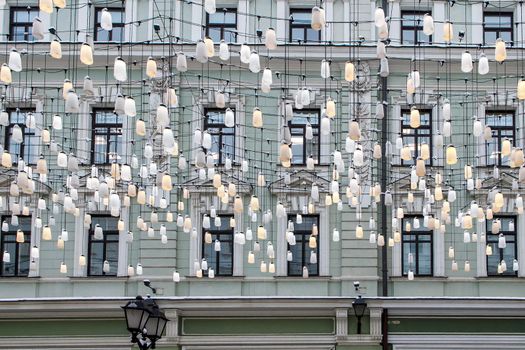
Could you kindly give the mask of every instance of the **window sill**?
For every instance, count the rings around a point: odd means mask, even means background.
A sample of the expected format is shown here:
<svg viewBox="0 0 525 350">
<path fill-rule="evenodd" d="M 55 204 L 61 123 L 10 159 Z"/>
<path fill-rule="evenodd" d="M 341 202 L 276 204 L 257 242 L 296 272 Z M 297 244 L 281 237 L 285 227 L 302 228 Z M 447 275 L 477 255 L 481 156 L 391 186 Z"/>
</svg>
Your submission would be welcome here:
<svg viewBox="0 0 525 350">
<path fill-rule="evenodd" d="M 332 277 L 331 275 L 327 275 L 325 276 L 310 276 L 306 278 L 305 278 L 301 276 L 274 276 L 274 279 L 279 280 L 293 280 L 295 281 L 299 279 L 302 280 L 325 280 L 327 281 L 332 279 Z"/>
</svg>

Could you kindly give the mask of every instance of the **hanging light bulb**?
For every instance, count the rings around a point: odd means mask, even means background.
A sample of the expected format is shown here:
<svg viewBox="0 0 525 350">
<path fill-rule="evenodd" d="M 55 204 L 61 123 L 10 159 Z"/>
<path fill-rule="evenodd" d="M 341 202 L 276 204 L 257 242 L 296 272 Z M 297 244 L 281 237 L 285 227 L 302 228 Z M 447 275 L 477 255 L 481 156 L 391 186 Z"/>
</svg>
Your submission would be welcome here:
<svg viewBox="0 0 525 350">
<path fill-rule="evenodd" d="M 228 108 L 227 109 L 225 112 L 224 122 L 225 126 L 229 128 L 233 128 L 235 125 L 235 115 L 232 109 Z"/>
<path fill-rule="evenodd" d="M 32 35 L 35 40 L 42 40 L 44 37 L 44 26 L 41 19 L 39 17 L 35 17 L 32 22 Z"/>
<path fill-rule="evenodd" d="M 112 22 L 112 16 L 110 12 L 109 12 L 107 8 L 103 8 L 101 12 L 100 22 L 101 28 L 107 31 L 111 31 L 113 27 Z"/>
<path fill-rule="evenodd" d="M 253 111 L 252 122 L 253 127 L 257 128 L 261 128 L 263 125 L 263 118 L 261 110 L 257 107 L 255 107 Z"/>
<path fill-rule="evenodd" d="M 93 50 L 91 46 L 87 43 L 83 43 L 81 46 L 80 51 L 80 60 L 83 64 L 88 65 L 92 65 L 94 61 L 93 58 Z"/>
<path fill-rule="evenodd" d="M 452 165 L 457 163 L 458 159 L 457 160 L 457 155 L 455 147 L 453 145 L 449 145 L 446 150 L 446 160 L 448 165 Z"/>
<path fill-rule="evenodd" d="M 443 23 L 443 40 L 446 42 L 451 42 L 453 39 L 454 38 L 453 27 L 452 23 L 448 21 L 447 21 Z"/>
<path fill-rule="evenodd" d="M 355 67 L 353 63 L 349 61 L 347 61 L 345 65 L 345 79 L 347 82 L 351 82 L 355 80 Z"/>
<path fill-rule="evenodd" d="M 417 108 L 418 107 L 413 106 L 411 109 L 410 116 L 410 127 L 415 128 L 419 128 L 421 124 L 420 112 L 419 111 Z"/>
<path fill-rule="evenodd" d="M 380 27 L 387 23 L 386 22 L 384 10 L 380 7 L 379 7 L 375 9 L 374 16 L 374 22 L 375 26 L 379 28 Z"/>
<path fill-rule="evenodd" d="M 506 44 L 504 40 L 500 38 L 499 37 L 496 41 L 495 46 L 495 60 L 500 63 L 504 62 L 506 60 L 507 56 L 506 48 Z"/>
<path fill-rule="evenodd" d="M 262 75 L 261 84 L 261 90 L 265 93 L 269 93 L 271 90 L 271 86 L 273 83 L 273 81 L 272 72 L 270 68 L 265 68 Z"/>
<path fill-rule="evenodd" d="M 480 56 L 478 64 L 478 73 L 481 75 L 485 75 L 489 73 L 489 61 L 487 57 L 484 53 L 481 53 Z"/>
<path fill-rule="evenodd" d="M 249 64 L 249 70 L 253 73 L 259 73 L 261 69 L 259 56 L 256 51 L 252 51 L 251 55 L 250 53 Z"/>
<path fill-rule="evenodd" d="M 186 56 L 183 52 L 179 52 L 177 55 L 176 69 L 180 72 L 186 72 L 188 68 L 187 65 L 187 60 Z"/>
<path fill-rule="evenodd" d="M 226 61 L 230 59 L 230 53 L 228 43 L 227 43 L 223 40 L 221 40 L 219 47 L 219 58 L 224 61 Z"/>
<path fill-rule="evenodd" d="M 249 46 L 245 43 L 244 42 L 241 46 L 240 51 L 240 59 L 242 63 L 247 64 L 249 63 L 251 54 L 251 50 Z"/>
<path fill-rule="evenodd" d="M 517 96 L 519 100 L 524 100 L 525 98 L 525 81 L 524 79 L 520 79 L 517 86 Z"/>
<path fill-rule="evenodd" d="M 326 110 L 325 112 L 327 117 L 332 118 L 334 118 L 336 114 L 336 108 L 335 101 L 331 98 L 330 97 L 327 101 L 326 106 Z"/>
<path fill-rule="evenodd" d="M 204 8 L 205 10 L 208 14 L 212 14 L 216 13 L 216 1 L 214 0 L 205 0 L 204 4 Z"/>
<path fill-rule="evenodd" d="M 208 62 L 208 49 L 205 44 L 203 40 L 199 40 L 196 45 L 195 48 L 195 57 L 197 60 L 197 62 L 204 63 Z"/>
<path fill-rule="evenodd" d="M 53 58 L 57 59 L 61 59 L 62 57 L 62 50 L 60 41 L 57 40 L 59 39 L 55 39 L 50 42 L 50 56 Z"/>
<path fill-rule="evenodd" d="M 330 77 L 330 62 L 324 59 L 323 59 L 321 63 L 321 77 L 324 79 L 326 79 Z"/>
<path fill-rule="evenodd" d="M 12 49 L 10 52 L 8 61 L 8 65 L 11 70 L 15 72 L 21 72 L 22 70 L 22 62 L 20 53 L 15 49 Z"/>
<path fill-rule="evenodd" d="M 469 51 L 464 51 L 461 57 L 461 71 L 465 73 L 468 73 L 472 71 L 473 67 L 472 56 Z"/>
<path fill-rule="evenodd" d="M 213 40 L 209 37 L 205 37 L 204 42 L 204 43 L 206 47 L 206 54 L 208 58 L 215 56 L 215 49 Z"/>
<path fill-rule="evenodd" d="M 265 35 L 265 45 L 267 49 L 271 50 L 275 50 L 277 47 L 276 33 L 274 29 L 272 28 L 268 28 Z"/>
<path fill-rule="evenodd" d="M 114 64 L 114 69 L 113 74 L 115 79 L 120 82 L 125 82 L 127 79 L 127 67 L 125 62 L 120 56 L 115 59 Z"/>
<path fill-rule="evenodd" d="M 12 77 L 11 70 L 7 64 L 5 63 L 3 63 L 1 68 L 0 71 L 0 79 L 2 82 L 3 83 L 7 85 L 12 83 Z"/>
<path fill-rule="evenodd" d="M 433 18 L 430 14 L 426 13 L 423 18 L 423 33 L 428 36 L 431 36 L 434 32 L 434 22 Z"/>
<path fill-rule="evenodd" d="M 51 0 L 39 0 L 39 7 L 40 11 L 50 14 L 53 12 L 53 1 Z"/>
<path fill-rule="evenodd" d="M 151 57 L 149 57 L 147 61 L 146 68 L 146 75 L 151 78 L 155 78 L 157 74 L 157 64 L 155 60 Z"/>
<path fill-rule="evenodd" d="M 311 22 L 311 26 L 313 30 L 320 31 L 326 25 L 325 14 L 325 10 L 321 8 L 316 6 L 312 8 Z"/>
</svg>

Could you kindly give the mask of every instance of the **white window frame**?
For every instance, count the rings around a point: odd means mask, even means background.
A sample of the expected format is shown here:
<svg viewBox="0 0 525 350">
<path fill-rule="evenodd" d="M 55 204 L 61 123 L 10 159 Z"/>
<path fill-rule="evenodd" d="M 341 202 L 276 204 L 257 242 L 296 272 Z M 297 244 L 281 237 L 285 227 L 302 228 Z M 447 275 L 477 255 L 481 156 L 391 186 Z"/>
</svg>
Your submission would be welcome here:
<svg viewBox="0 0 525 350">
<path fill-rule="evenodd" d="M 201 262 L 202 258 L 202 247 L 204 243 L 202 241 L 202 217 L 207 212 L 205 208 L 209 208 L 213 205 L 217 210 L 218 214 L 223 215 L 233 215 L 236 222 L 236 226 L 234 230 L 234 234 L 237 232 L 244 232 L 243 213 L 233 213 L 230 205 L 222 203 L 218 198 L 210 193 L 193 193 L 190 199 L 190 214 L 193 227 L 196 231 L 196 237 L 192 238 L 190 234 L 189 272 L 190 276 L 195 276 L 196 272 L 194 268 L 194 262 L 197 261 Z M 233 277 L 243 276 L 243 267 L 244 245 L 236 244 L 233 235 Z M 228 276 L 220 276 L 220 278 L 228 278 Z"/>
</svg>

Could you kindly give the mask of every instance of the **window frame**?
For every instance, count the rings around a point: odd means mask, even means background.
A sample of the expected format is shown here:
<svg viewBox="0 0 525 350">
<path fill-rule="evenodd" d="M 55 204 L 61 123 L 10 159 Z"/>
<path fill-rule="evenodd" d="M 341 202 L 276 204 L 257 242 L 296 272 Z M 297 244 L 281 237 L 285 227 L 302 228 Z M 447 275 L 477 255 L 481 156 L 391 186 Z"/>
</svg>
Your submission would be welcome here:
<svg viewBox="0 0 525 350">
<path fill-rule="evenodd" d="M 291 166 L 306 166 L 307 160 L 310 155 L 317 156 L 317 163 L 314 165 L 322 165 L 321 158 L 321 137 L 322 137 L 320 129 L 321 119 L 321 113 L 320 109 L 312 108 L 305 109 L 293 109 L 293 113 L 294 115 L 287 125 L 290 131 L 291 138 L 299 136 L 303 137 L 303 160 L 299 163 L 294 161 L 294 156 L 292 156 L 291 162 Z M 311 123 L 313 130 L 313 135 L 318 137 L 318 142 L 316 146 L 317 150 L 316 154 L 307 154 L 307 143 L 313 141 L 305 139 L 306 124 L 294 124 L 293 121 L 296 113 L 315 113 L 317 116 L 317 122 L 316 126 Z M 302 129 L 302 133 L 294 133 L 293 131 L 294 127 L 296 129 Z M 293 143 L 292 141 L 291 147 L 293 147 Z M 308 123 L 310 120 L 308 117 Z"/>
<path fill-rule="evenodd" d="M 308 43 L 320 43 L 322 39 L 321 31 L 316 31 L 318 36 L 318 41 L 309 41 L 307 36 L 308 30 L 313 30 L 311 27 L 311 23 L 299 23 L 294 19 L 288 20 L 289 28 L 288 32 L 289 38 L 288 42 L 291 43 L 297 42 Z M 306 13 L 311 16 L 312 11 L 311 8 L 290 8 L 290 17 L 293 18 L 293 13 Z M 303 29 L 303 39 L 293 39 L 293 29 Z"/>
<path fill-rule="evenodd" d="M 515 227 L 513 232 L 509 231 L 500 230 L 500 233 L 496 234 L 492 234 L 489 228 L 489 221 L 491 224 L 492 220 L 486 220 L 486 244 L 493 244 L 493 254 L 499 254 L 499 258 L 498 263 L 500 263 L 502 259 L 503 255 L 503 250 L 506 248 L 498 248 L 498 242 L 499 234 L 503 233 L 507 239 L 507 236 L 513 236 L 514 238 L 513 244 L 514 244 L 514 259 L 518 259 L 518 218 L 516 215 L 506 214 L 500 215 L 494 215 L 493 219 L 502 219 L 500 218 L 511 219 L 514 223 Z M 491 273 L 489 270 L 489 256 L 485 254 L 485 258 L 487 277 L 518 277 L 518 271 L 513 271 L 512 268 L 513 261 L 507 262 L 507 271 L 501 274 L 497 273 L 497 264 L 496 267 L 496 273 Z M 489 237 L 495 239 L 495 241 L 490 242 Z"/>
<path fill-rule="evenodd" d="M 208 38 L 211 28 L 215 29 L 219 29 L 220 35 L 220 40 L 225 40 L 225 34 L 229 32 L 235 38 L 237 38 L 237 34 L 238 16 L 236 8 L 224 8 L 219 11 L 223 13 L 223 18 L 225 18 L 227 13 L 233 13 L 235 16 L 235 23 L 225 23 L 225 21 L 222 23 L 210 23 L 210 14 L 206 13 L 206 27 L 205 34 Z M 230 42 L 237 42 L 234 40 Z"/>
<path fill-rule="evenodd" d="M 124 35 L 125 35 L 125 8 L 122 7 L 95 7 L 94 12 L 94 25 L 93 42 L 121 42 L 125 40 Z M 122 12 L 122 17 L 124 20 L 123 22 L 112 22 L 112 30 L 108 32 L 108 40 L 99 40 L 98 35 L 99 37 L 99 27 L 101 30 L 101 23 L 99 20 L 99 13 L 101 13 L 104 8 L 107 8 L 108 11 L 118 11 Z M 115 28 L 121 28 L 121 38 L 117 41 L 113 40 L 113 36 L 114 32 L 113 32 Z"/>
<path fill-rule="evenodd" d="M 211 254 L 215 254 L 215 263 L 213 267 L 216 277 L 229 277 L 233 276 L 234 266 L 234 228 L 229 227 L 230 218 L 234 218 L 234 214 L 218 214 L 216 215 L 222 219 L 220 220 L 228 220 L 228 230 L 213 229 L 214 225 L 212 224 L 210 229 L 202 228 L 202 236 L 201 259 L 206 258 L 206 251 L 207 245 L 204 238 L 207 231 L 212 235 L 212 243 L 208 245 L 211 250 Z M 227 242 L 231 248 L 231 273 L 226 273 L 228 274 L 221 273 L 220 267 L 223 260 L 220 259 L 222 248 L 223 242 Z M 214 243 L 217 238 L 221 243 L 221 251 L 214 251 Z M 208 270 L 203 270 L 203 275 L 208 275 Z M 223 235 L 229 237 L 225 240 L 220 239 Z M 207 259 L 208 263 L 208 269 L 210 266 L 210 260 Z"/>
<path fill-rule="evenodd" d="M 414 276 L 419 277 L 434 277 L 434 243 L 433 230 L 428 229 L 426 230 L 418 229 L 414 230 L 413 227 L 410 232 L 405 231 L 405 222 L 409 220 L 409 221 L 413 222 L 413 218 L 418 218 L 422 223 L 423 219 L 423 216 L 415 215 L 405 215 L 402 221 L 401 226 L 401 269 L 403 277 L 408 275 L 408 273 L 405 273 L 405 243 L 411 244 L 415 244 L 416 250 L 415 252 L 409 251 L 413 254 L 414 260 L 414 269 L 412 269 Z M 419 243 L 430 243 L 430 274 L 423 273 L 419 273 Z M 427 241 L 420 241 L 419 238 L 420 235 L 428 235 L 431 239 Z M 407 241 L 405 240 L 405 236 L 414 236 L 416 239 Z"/>
<path fill-rule="evenodd" d="M 417 128 L 412 128 L 409 123 L 407 124 L 404 123 L 404 117 L 406 113 L 410 117 L 410 109 L 403 108 L 405 109 L 401 109 L 400 132 L 401 137 L 403 141 L 403 145 L 405 145 L 405 139 L 407 138 L 414 139 L 413 165 L 415 165 L 417 159 L 420 155 L 419 142 L 418 140 L 421 138 L 428 137 L 428 142 L 430 153 L 430 157 L 425 163 L 426 166 L 434 166 L 433 157 L 433 122 L 432 109 L 428 108 L 418 108 L 421 115 L 428 112 L 429 118 L 428 126 L 422 124 Z M 404 129 L 414 130 L 414 134 L 404 134 Z M 427 130 L 429 131 L 428 135 L 424 134 L 420 135 L 419 130 Z M 406 160 L 400 159 L 401 165 L 410 165 Z"/>
<path fill-rule="evenodd" d="M 291 262 L 287 260 L 287 277 L 301 277 L 303 267 L 307 266 L 309 273 L 309 277 L 316 277 L 320 276 L 320 246 L 321 242 L 320 237 L 322 233 L 320 226 L 320 214 L 301 214 L 303 219 L 307 217 L 314 218 L 316 219 L 316 223 L 318 230 L 317 240 L 317 245 L 315 249 L 317 256 L 317 263 L 315 264 L 316 268 L 316 272 L 311 274 L 310 269 L 309 254 L 307 259 L 305 253 L 314 250 L 308 246 L 309 238 L 311 234 L 311 230 L 309 231 L 302 231 L 300 229 L 298 233 L 294 226 L 294 236 L 301 235 L 301 251 L 302 255 L 300 272 L 297 274 L 291 274 L 290 270 L 290 266 Z M 295 224 L 295 219 L 297 214 L 288 214 L 287 218 L 287 222 L 291 220 Z M 288 241 L 287 243 L 287 251 L 291 250 Z M 296 245 L 299 243 L 296 237 Z"/>
<path fill-rule="evenodd" d="M 124 135 L 124 118 L 116 113 L 110 108 L 93 108 L 91 114 L 91 136 L 90 159 L 90 165 L 108 165 L 114 162 L 120 163 L 116 157 L 114 160 L 110 159 L 110 154 L 111 146 L 110 137 L 114 135 L 120 135 L 123 142 Z M 105 162 L 101 163 L 96 162 L 95 151 L 95 140 L 97 135 L 105 135 L 107 139 L 107 142 L 105 154 Z M 115 115 L 117 119 L 121 118 L 122 123 L 97 123 L 96 117 L 98 112 L 111 113 Z M 101 129 L 103 128 L 108 131 L 105 133 L 97 133 L 96 130 L 97 128 Z M 112 128 L 120 129 L 120 134 L 116 133 L 111 133 Z M 124 146 L 124 141 L 121 145 Z M 118 145 L 117 148 L 118 151 Z"/>
<path fill-rule="evenodd" d="M 24 237 L 24 243 L 20 243 L 16 242 L 17 231 L 0 232 L 0 252 L 2 255 L 5 250 L 5 243 L 4 236 L 14 236 L 14 241 L 6 243 L 15 244 L 15 256 L 11 255 L 11 262 L 10 264 L 14 263 L 15 267 L 15 271 L 14 275 L 4 275 L 3 272 L 4 268 L 4 264 L 3 259 L 0 259 L 0 278 L 15 277 L 28 277 L 30 273 L 31 255 L 31 248 L 32 226 L 32 216 L 17 215 L 19 219 L 22 218 L 28 218 L 30 221 L 29 225 L 31 230 L 30 229 L 28 240 Z M 20 274 L 20 245 L 27 245 L 29 249 L 28 250 L 28 261 L 27 274 Z M 1 223 L 5 220 L 11 219 L 12 215 L 1 215 Z M 24 232 L 24 236 L 28 234 L 29 233 Z M 9 222 L 9 228 L 11 225 Z"/>
<path fill-rule="evenodd" d="M 485 33 L 487 32 L 496 33 L 496 39 L 501 37 L 501 33 L 505 32 L 506 33 L 510 33 L 511 40 L 509 45 L 514 46 L 514 16 L 513 12 L 496 12 L 484 11 L 483 16 L 483 21 L 482 25 L 483 31 L 483 45 L 485 46 L 487 45 Z M 487 28 L 486 23 L 486 17 L 489 16 L 506 17 L 510 18 L 510 27 L 503 27 Z M 493 46 L 493 43 L 489 44 Z"/>
<path fill-rule="evenodd" d="M 226 157 L 222 149 L 223 144 L 223 136 L 232 136 L 233 142 L 232 146 L 233 150 L 231 157 L 232 163 L 234 163 L 236 159 L 236 148 L 237 142 L 236 138 L 237 130 L 237 126 L 235 125 L 231 128 L 227 127 L 224 123 L 224 119 L 222 123 L 210 123 L 208 115 L 209 112 L 222 112 L 225 116 L 226 109 L 229 108 L 236 114 L 237 112 L 235 107 L 218 108 L 206 107 L 204 110 L 203 131 L 207 131 L 211 128 L 221 129 L 218 133 L 208 131 L 212 138 L 212 142 L 214 136 L 219 136 L 219 150 L 218 154 L 219 158 L 215 165 L 222 166 L 225 164 Z M 233 129 L 233 133 L 224 133 L 222 129 Z"/>
<path fill-rule="evenodd" d="M 14 27 L 24 27 L 24 37 L 22 41 L 33 41 L 34 39 L 32 36 L 31 29 L 33 24 L 31 20 L 31 22 L 15 22 L 15 12 L 19 11 L 22 12 L 29 12 L 29 18 L 31 18 L 31 12 L 35 12 L 37 17 L 39 13 L 38 7 L 32 7 L 28 10 L 29 6 L 25 7 L 21 6 L 11 6 L 9 9 L 9 41 L 19 41 L 14 38 Z"/>
<path fill-rule="evenodd" d="M 108 230 L 104 230 L 102 240 L 97 240 L 93 239 L 94 235 L 94 230 L 95 226 L 91 223 L 88 233 L 88 243 L 87 266 L 87 277 L 118 277 L 118 272 L 119 250 L 120 233 L 118 229 L 112 230 L 108 232 Z M 94 274 L 91 272 L 92 260 L 91 254 L 92 252 L 92 244 L 103 244 L 103 250 L 102 263 L 107 260 L 107 243 L 116 243 L 117 247 L 117 266 L 112 267 L 109 273 L 103 272 L 103 265 L 101 268 L 101 274 Z M 91 218 L 110 218 L 118 221 L 118 218 L 114 217 L 109 214 L 91 214 Z M 114 239 L 108 240 L 107 235 L 109 234 L 118 236 L 116 240 Z"/>
<path fill-rule="evenodd" d="M 415 46 L 423 44 L 432 44 L 433 35 L 428 36 L 428 41 L 424 41 L 420 40 L 419 33 L 427 37 L 423 32 L 423 17 L 426 13 L 431 15 L 431 11 L 411 10 L 402 10 L 401 13 L 400 29 L 401 43 L 403 45 L 415 45 Z M 413 31 L 414 35 L 414 43 L 405 42 L 404 34 L 403 36 L 404 31 Z M 406 15 L 421 16 L 421 20 L 410 20 L 403 17 Z M 408 21 L 412 21 L 418 23 L 414 25 L 407 25 L 404 23 Z"/>
<path fill-rule="evenodd" d="M 503 164 L 502 160 L 501 151 L 501 142 L 506 138 L 510 138 L 507 136 L 502 136 L 501 133 L 503 131 L 512 131 L 511 141 L 514 145 L 516 138 L 516 111 L 513 109 L 490 109 L 485 111 L 484 121 L 485 126 L 490 126 L 492 133 L 492 138 L 496 140 L 496 147 L 497 161 L 494 162 L 490 161 L 490 154 L 488 154 L 488 147 L 489 143 L 485 140 L 483 145 L 485 156 L 485 163 L 487 167 L 497 166 L 506 168 L 510 167 L 510 158 L 508 164 Z M 495 126 L 487 124 L 487 115 L 496 116 L 499 114 L 512 114 L 512 126 Z M 496 130 L 496 135 L 493 134 Z"/>
<path fill-rule="evenodd" d="M 38 150 L 39 143 L 33 145 L 30 143 L 27 144 L 28 149 L 32 148 L 36 148 L 35 162 L 31 162 L 30 159 L 24 159 L 25 150 L 26 146 L 26 135 L 36 137 L 36 127 L 33 132 L 26 132 L 27 127 L 25 123 L 11 123 L 11 113 L 20 113 L 24 114 L 31 113 L 35 114 L 36 112 L 34 108 L 27 107 L 25 108 L 7 108 L 6 111 L 9 116 L 9 125 L 5 127 L 4 140 L 5 140 L 4 144 L 5 150 L 11 154 L 13 165 L 17 165 L 19 161 L 19 157 L 23 159 L 26 165 L 36 165 L 39 157 Z M 20 147 L 18 157 L 12 155 L 14 155 L 10 149 L 11 129 L 15 126 L 13 125 L 17 125 L 22 129 L 23 142 L 18 146 Z M 29 150 L 29 155 L 32 153 Z"/>
</svg>

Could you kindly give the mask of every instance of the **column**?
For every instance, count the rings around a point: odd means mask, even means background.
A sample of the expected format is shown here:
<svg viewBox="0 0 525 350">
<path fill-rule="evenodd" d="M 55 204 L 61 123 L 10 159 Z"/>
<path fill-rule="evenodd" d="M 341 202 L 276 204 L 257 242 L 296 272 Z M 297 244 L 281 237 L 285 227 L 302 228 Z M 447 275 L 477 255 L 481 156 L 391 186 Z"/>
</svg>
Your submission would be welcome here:
<svg viewBox="0 0 525 350">
<path fill-rule="evenodd" d="M 348 309 L 346 308 L 338 308 L 335 310 L 336 316 L 336 337 L 341 338 L 339 337 L 344 337 L 348 336 Z"/>
<path fill-rule="evenodd" d="M 322 40 L 326 41 L 330 41 L 334 39 L 333 38 L 334 24 L 330 22 L 334 22 L 334 9 L 333 0 L 325 0 L 323 4 L 325 11 L 325 18 L 328 25 L 323 29 L 322 34 Z"/>
<path fill-rule="evenodd" d="M 433 255 L 434 265 L 434 277 L 441 277 L 445 276 L 445 249 L 444 234 L 441 233 L 439 228 L 438 228 L 433 231 L 433 240 L 434 242 L 433 247 L 433 251 L 434 257 Z"/>
<path fill-rule="evenodd" d="M 124 39 L 129 42 L 136 42 L 136 27 L 130 24 L 134 19 L 134 15 L 137 11 L 137 0 L 133 1 L 126 1 L 125 6 L 125 23 L 129 23 L 125 27 Z M 150 30 L 148 35 L 150 40 L 153 34 L 153 30 Z M 152 18 L 152 12 L 150 12 L 149 17 Z M 152 21 L 148 21 L 148 25 L 153 22 Z"/>
<path fill-rule="evenodd" d="M 380 308 L 370 308 L 370 335 L 373 336 L 381 337 L 382 335 L 382 309 Z"/>
<path fill-rule="evenodd" d="M 41 240 L 41 229 L 37 228 L 35 225 L 35 221 L 36 217 L 35 213 L 31 213 L 31 248 L 35 246 L 37 246 L 40 250 L 40 257 L 39 259 L 35 259 L 36 266 L 34 270 L 30 270 L 28 276 L 29 277 L 38 277 L 39 275 L 40 258 L 42 257 Z M 34 260 L 31 257 L 30 261 Z"/>
<path fill-rule="evenodd" d="M 483 3 L 473 3 L 469 6 L 471 6 L 471 20 L 472 24 L 470 30 L 470 42 L 474 44 L 483 44 L 483 27 L 482 23 L 483 19 Z"/>
<path fill-rule="evenodd" d="M 77 17 L 77 23 L 79 31 L 78 38 L 79 42 L 87 42 L 87 35 L 89 32 L 90 23 L 89 22 L 89 16 L 92 6 L 88 6 L 88 0 L 79 0 L 78 4 Z"/>
<path fill-rule="evenodd" d="M 525 239 L 523 239 L 523 235 L 518 234 L 517 243 L 518 247 L 516 260 L 517 259 L 519 264 L 518 277 L 525 277 Z M 525 214 L 521 214 L 517 216 L 517 222 L 515 222 L 516 232 L 523 232 L 523 228 L 525 227 Z M 507 262 L 507 269 L 512 269 L 512 262 Z"/>
<path fill-rule="evenodd" d="M 396 243 L 392 249 L 392 267 L 391 276 L 398 276 L 396 277 L 402 276 L 402 242 L 398 244 L 397 245 Z"/>
<path fill-rule="evenodd" d="M 343 26 L 343 40 L 347 43 L 351 40 L 350 35 L 350 28 L 351 24 L 347 24 L 353 19 L 351 19 L 350 14 L 350 4 L 349 0 L 343 0 L 343 16 L 345 24 Z"/>
<path fill-rule="evenodd" d="M 487 275 L 486 257 L 485 253 L 486 245 L 486 239 L 482 239 L 482 235 L 486 235 L 485 222 L 480 222 L 476 219 L 476 229 L 478 236 L 476 261 L 477 259 L 477 268 L 476 277 L 486 277 Z"/>
<path fill-rule="evenodd" d="M 435 24 L 435 28 L 433 36 L 433 43 L 443 43 L 443 24 L 446 20 L 445 15 L 445 5 L 446 1 L 438 0 L 434 2 L 432 14 Z"/>
<path fill-rule="evenodd" d="M 87 245 L 84 225 L 83 221 L 84 221 L 85 208 L 80 208 L 80 212 L 79 216 L 75 217 L 74 238 L 74 246 L 73 269 L 73 277 L 82 277 L 86 276 L 86 267 L 81 267 L 79 263 L 79 258 L 83 253 L 85 256 L 87 251 L 86 247 L 86 243 Z M 88 257 L 86 256 L 86 260 Z"/>
<path fill-rule="evenodd" d="M 390 32 L 389 36 L 393 45 L 401 45 L 401 19 L 400 0 L 395 0 L 390 3 L 390 15 L 389 13 L 390 21 L 390 26 L 389 28 Z"/>
<path fill-rule="evenodd" d="M 192 6 L 192 16 L 191 20 L 193 24 L 191 26 L 191 40 L 194 41 L 198 41 L 202 36 L 202 27 L 201 27 L 203 16 L 203 11 L 202 0 L 194 0 L 191 6 Z M 152 0 L 151 3 L 153 3 Z"/>
<path fill-rule="evenodd" d="M 121 277 L 122 276 L 127 276 L 127 268 L 129 259 L 128 254 L 127 232 L 129 231 L 129 207 L 124 207 L 126 208 L 122 208 L 121 214 L 121 218 L 124 222 L 124 230 L 119 232 L 118 258 L 117 276 Z"/>
<path fill-rule="evenodd" d="M 237 30 L 239 34 L 237 36 L 237 43 L 241 44 L 246 42 L 250 39 L 244 34 L 248 33 L 249 23 L 249 17 L 245 15 L 249 12 L 249 0 L 239 0 L 238 6 L 237 25 Z"/>
<path fill-rule="evenodd" d="M 286 217 L 282 218 L 277 218 L 277 232 L 276 236 L 277 238 L 276 261 L 276 276 L 287 276 L 287 261 L 286 257 L 287 251 L 287 243 L 284 237 L 285 231 L 286 231 L 287 219 Z"/>
<path fill-rule="evenodd" d="M 373 20 L 375 16 L 374 17 L 376 6 L 376 1 L 374 0 L 370 0 L 370 11 L 369 16 L 368 18 L 372 19 L 370 22 L 370 39 L 373 41 L 375 41 L 377 37 L 376 34 L 376 29 L 375 25 L 374 20 Z"/>
<path fill-rule="evenodd" d="M 235 243 L 235 239 L 234 238 L 233 249 L 233 276 L 243 276 L 244 272 L 243 270 L 244 254 L 244 245 L 239 244 Z M 236 226 L 234 230 L 234 234 L 240 232 L 244 232 L 243 213 L 235 213 L 234 215 Z"/>
<path fill-rule="evenodd" d="M 171 338 L 178 337 L 178 328 L 179 330 L 178 316 L 179 312 L 175 309 L 167 309 L 169 310 L 165 310 L 165 314 L 169 321 L 166 326 L 166 338 Z"/>
<path fill-rule="evenodd" d="M 200 194 L 195 194 L 191 196 L 191 218 L 193 226 L 197 232 L 197 237 L 192 237 L 190 232 L 190 236 L 189 273 L 191 276 L 195 276 L 194 264 L 195 260 L 200 261 L 200 251 L 202 235 L 200 234 L 201 230 L 201 223 L 200 200 Z"/>
<path fill-rule="evenodd" d="M 331 230 L 329 222 L 330 215 L 329 214 L 329 207 L 325 206 L 320 211 L 320 226 L 319 228 L 321 233 L 319 238 L 320 242 L 319 241 L 320 249 L 318 258 L 319 262 L 319 276 L 328 276 L 330 273 L 329 269 L 329 265 L 330 259 L 329 260 L 330 250 L 330 238 Z"/>
<path fill-rule="evenodd" d="M 276 25 L 276 33 L 279 44 L 284 44 L 286 41 L 287 34 L 288 18 L 289 13 L 287 4 L 287 0 L 277 0 L 276 9 L 276 16 L 278 19 Z"/>
</svg>

